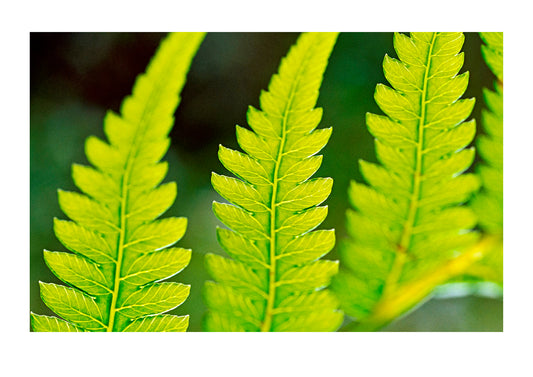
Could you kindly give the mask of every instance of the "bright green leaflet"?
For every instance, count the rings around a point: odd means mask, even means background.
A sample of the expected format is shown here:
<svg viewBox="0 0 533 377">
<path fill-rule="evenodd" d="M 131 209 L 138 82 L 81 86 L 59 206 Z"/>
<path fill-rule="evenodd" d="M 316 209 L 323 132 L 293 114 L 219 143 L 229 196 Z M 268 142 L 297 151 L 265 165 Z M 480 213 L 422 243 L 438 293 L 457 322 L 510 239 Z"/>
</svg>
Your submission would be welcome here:
<svg viewBox="0 0 533 377">
<path fill-rule="evenodd" d="M 212 185 L 223 197 L 235 205 L 213 202 L 214 213 L 229 229 L 217 228 L 219 242 L 232 259 L 210 254 L 206 255 L 206 263 L 211 276 L 218 282 L 206 282 L 204 296 L 210 310 L 206 316 L 205 327 L 206 331 L 332 331 L 338 328 L 343 318 L 334 295 L 325 289 L 338 268 L 338 261 L 318 260 L 333 248 L 335 241 L 334 230 L 314 230 L 327 216 L 327 206 L 318 206 L 329 196 L 332 186 L 332 178 L 309 179 L 320 167 L 322 156 L 316 155 L 326 144 L 331 134 L 331 128 L 315 130 L 322 117 L 322 109 L 315 108 L 324 72 L 338 33 L 303 33 L 281 63 L 278 74 L 272 76 L 268 92 L 262 92 L 260 98 L 260 110 L 250 107 L 247 114 L 248 122 L 253 131 L 237 126 L 237 140 L 246 154 L 220 146 L 219 157 L 224 166 L 239 178 L 232 178 L 212 173 Z"/>
<path fill-rule="evenodd" d="M 500 82 L 500 84 L 503 84 L 503 32 L 481 32 L 480 35 L 481 38 L 485 44 L 482 47 L 482 53 L 485 61 L 493 73 Z"/>
<path fill-rule="evenodd" d="M 462 205 L 479 187 L 477 176 L 463 173 L 473 163 L 474 148 L 464 148 L 473 140 L 475 133 L 475 121 L 464 122 L 470 115 L 474 105 L 474 99 L 460 99 L 468 86 L 468 72 L 458 75 L 464 60 L 461 50 L 464 39 L 463 33 L 429 33 L 394 34 L 394 46 L 399 59 L 385 56 L 383 65 L 385 76 L 393 88 L 380 84 L 376 86 L 375 100 L 385 115 L 367 114 L 367 127 L 374 137 L 379 164 L 360 161 L 360 169 L 368 185 L 352 182 L 349 191 L 349 197 L 354 209 L 347 212 L 347 227 L 350 237 L 340 248 L 341 270 L 332 283 L 346 313 L 359 323 L 357 330 L 375 330 L 414 305 L 427 293 L 424 286 L 434 286 L 436 279 L 432 272 L 447 276 L 459 266 L 446 264 L 458 253 L 475 243 L 479 235 L 470 230 L 476 225 L 476 217 L 470 209 Z M 409 294 L 396 296 L 404 288 Z"/>
<path fill-rule="evenodd" d="M 36 331 L 186 331 L 188 324 L 188 316 L 162 314 L 180 305 L 188 297 L 190 286 L 178 283 L 160 281 L 178 273 L 188 265 L 192 251 L 180 248 L 166 248 L 180 240 L 186 231 L 187 220 L 183 218 L 156 219 L 170 207 L 176 198 L 177 191 L 175 182 L 160 184 L 168 169 L 167 162 L 159 162 L 170 146 L 168 135 L 174 122 L 173 114 L 180 100 L 179 94 L 184 84 L 192 59 L 204 37 L 204 33 L 173 33 L 164 39 L 145 72 L 137 78 L 131 95 L 122 102 L 121 116 L 109 111 L 104 121 L 104 130 L 110 144 L 92 136 L 87 139 L 85 147 L 87 158 L 94 167 L 73 164 L 73 181 L 83 193 L 59 191 L 59 202 L 62 210 L 72 221 L 54 219 L 54 232 L 66 248 L 74 253 L 44 251 L 45 261 L 55 275 L 71 287 L 41 282 L 41 296 L 46 305 L 63 319 L 31 314 L 32 327 Z"/>
<path fill-rule="evenodd" d="M 487 108 L 482 111 L 482 125 L 484 132 L 477 140 L 477 149 L 482 159 L 482 164 L 476 170 L 481 178 L 482 186 L 480 193 L 474 199 L 471 205 L 479 219 L 479 224 L 484 233 L 493 236 L 497 239 L 496 245 L 484 259 L 470 268 L 467 273 L 483 279 L 503 284 L 503 32 L 479 33 L 485 43 L 482 47 L 483 55 L 487 64 L 498 80 L 494 83 L 494 90 L 484 89 L 484 101 Z"/>
</svg>

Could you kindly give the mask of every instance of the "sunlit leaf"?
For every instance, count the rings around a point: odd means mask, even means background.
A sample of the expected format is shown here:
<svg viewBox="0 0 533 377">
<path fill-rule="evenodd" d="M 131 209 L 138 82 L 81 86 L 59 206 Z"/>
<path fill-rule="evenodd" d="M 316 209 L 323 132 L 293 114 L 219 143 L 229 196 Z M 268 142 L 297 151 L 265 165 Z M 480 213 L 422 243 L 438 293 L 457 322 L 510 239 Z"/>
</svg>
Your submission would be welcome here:
<svg viewBox="0 0 533 377">
<path fill-rule="evenodd" d="M 204 298 L 209 308 L 204 327 L 207 331 L 332 331 L 339 327 L 343 317 L 335 297 L 326 288 L 337 269 L 337 262 L 317 261 L 334 247 L 335 240 L 334 231 L 314 230 L 327 216 L 327 206 L 317 207 L 331 194 L 332 178 L 309 179 L 320 167 L 322 156 L 314 156 L 325 146 L 331 135 L 332 128 L 315 129 L 321 120 L 322 110 L 315 107 L 323 75 L 331 52 L 338 33 L 303 33 L 286 57 L 282 61 L 278 73 L 272 77 L 268 90 L 260 94 L 260 110 L 249 106 L 247 119 L 252 131 L 237 125 L 237 139 L 245 154 L 220 146 L 219 157 L 224 166 L 239 178 L 231 178 L 212 173 L 212 184 L 216 191 L 232 204 L 213 203 L 214 214 L 231 230 L 218 229 L 219 243 L 234 260 L 207 254 L 206 263 L 209 272 L 216 282 L 208 282 L 205 287 Z"/>
<path fill-rule="evenodd" d="M 479 180 L 476 175 L 463 173 L 473 163 L 474 149 L 465 149 L 472 141 L 475 134 L 475 121 L 464 122 L 472 112 L 474 99 L 461 99 L 468 85 L 468 72 L 459 74 L 464 60 L 461 50 L 464 39 L 463 33 L 416 32 L 408 36 L 397 32 L 394 36 L 394 47 L 399 58 L 385 57 L 383 65 L 384 73 L 391 87 L 381 84 L 376 87 L 375 100 L 385 115 L 367 114 L 367 127 L 376 139 L 376 152 L 379 164 L 360 161 L 360 170 L 368 185 L 352 182 L 349 191 L 350 201 L 354 208 L 349 210 L 347 226 L 351 239 L 341 245 L 341 271 L 332 283 L 346 313 L 358 322 L 374 321 L 372 330 L 383 325 L 416 304 L 422 297 L 405 301 L 385 315 L 385 303 L 394 299 L 396 292 L 456 257 L 476 241 L 478 235 L 471 230 L 476 226 L 476 217 L 470 208 L 463 205 L 479 187 Z"/>
<path fill-rule="evenodd" d="M 72 221 L 54 219 L 54 229 L 58 238 L 72 253 L 44 251 L 45 261 L 56 276 L 72 287 L 53 284 L 41 283 L 41 296 L 45 304 L 63 319 L 32 314 L 32 327 L 36 331 L 186 331 L 189 316 L 180 317 L 162 313 L 174 309 L 186 299 L 189 293 L 189 285 L 159 281 L 180 272 L 189 262 L 191 251 L 177 248 L 164 249 L 180 240 L 185 232 L 187 222 L 185 218 L 156 219 L 170 207 L 176 198 L 177 189 L 175 183 L 160 184 L 167 172 L 167 163 L 160 163 L 170 144 L 168 135 L 174 121 L 173 115 L 193 57 L 204 37 L 204 33 L 172 33 L 163 41 L 144 74 L 138 76 L 131 95 L 122 102 L 120 115 L 109 111 L 103 123 L 107 142 L 92 136 L 87 139 L 85 150 L 92 167 L 74 164 L 72 173 L 74 182 L 82 193 L 59 190 L 59 203 L 62 210 Z"/>
</svg>

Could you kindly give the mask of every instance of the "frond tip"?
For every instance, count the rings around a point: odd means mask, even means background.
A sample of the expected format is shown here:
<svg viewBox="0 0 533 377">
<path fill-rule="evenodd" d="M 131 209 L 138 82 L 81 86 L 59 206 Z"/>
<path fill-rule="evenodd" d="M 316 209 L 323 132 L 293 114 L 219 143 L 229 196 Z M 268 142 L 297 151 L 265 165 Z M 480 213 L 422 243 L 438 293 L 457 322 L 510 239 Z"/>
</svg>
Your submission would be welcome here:
<svg viewBox="0 0 533 377">
<path fill-rule="evenodd" d="M 72 171 L 74 182 L 82 193 L 58 190 L 60 208 L 72 221 L 54 219 L 54 230 L 57 237 L 72 253 L 44 251 L 44 258 L 52 272 L 71 287 L 57 284 L 40 283 L 42 300 L 63 319 L 32 314 L 31 323 L 34 331 L 186 331 L 189 317 L 164 314 L 180 305 L 189 296 L 189 286 L 173 282 L 159 282 L 176 274 L 188 265 L 192 251 L 179 248 L 167 248 L 180 240 L 185 233 L 187 219 L 174 217 L 156 220 L 174 203 L 177 191 L 175 182 L 160 184 L 167 171 L 167 164 L 160 161 L 170 145 L 168 134 L 173 124 L 173 114 L 179 102 L 179 94 L 185 82 L 186 73 L 203 38 L 204 33 L 174 33 L 165 38 L 149 65 L 146 72 L 137 78 L 131 95 L 123 101 L 120 115 L 109 111 L 104 121 L 104 130 L 109 143 L 90 136 L 86 143 L 87 158 L 94 167 L 74 165 Z"/>
<path fill-rule="evenodd" d="M 213 203 L 213 212 L 229 229 L 217 228 L 218 241 L 232 259 L 210 254 L 206 256 L 207 269 L 217 282 L 207 282 L 203 295 L 210 310 L 206 318 L 205 327 L 207 331 L 331 331 L 336 329 L 342 321 L 342 313 L 337 310 L 338 302 L 326 288 L 339 267 L 336 261 L 318 260 L 334 247 L 335 237 L 333 230 L 313 230 L 325 219 L 328 207 L 319 205 L 329 196 L 332 186 L 331 178 L 308 179 L 320 168 L 322 157 L 316 155 L 326 144 L 331 134 L 331 128 L 315 130 L 322 117 L 322 110 L 314 108 L 327 61 L 337 38 L 337 33 L 303 33 L 281 64 L 278 73 L 272 77 L 268 91 L 262 91 L 260 98 L 261 111 L 250 106 L 247 115 L 248 122 L 253 131 L 237 126 L 237 139 L 245 154 L 220 146 L 219 159 L 226 168 L 239 178 L 232 178 L 212 173 L 212 184 L 216 191 L 232 204 Z"/>
</svg>

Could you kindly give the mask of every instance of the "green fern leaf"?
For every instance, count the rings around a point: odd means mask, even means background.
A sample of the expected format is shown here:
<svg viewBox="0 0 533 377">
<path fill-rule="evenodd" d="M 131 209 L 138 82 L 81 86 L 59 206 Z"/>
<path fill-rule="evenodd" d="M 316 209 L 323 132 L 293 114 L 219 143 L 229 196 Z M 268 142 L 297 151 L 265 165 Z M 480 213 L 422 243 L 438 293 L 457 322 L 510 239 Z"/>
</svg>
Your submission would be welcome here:
<svg viewBox="0 0 533 377">
<path fill-rule="evenodd" d="M 104 121 L 104 128 L 109 144 L 95 137 L 88 137 L 85 148 L 87 157 L 94 167 L 73 164 L 73 181 L 83 193 L 59 191 L 59 202 L 62 210 L 72 221 L 54 219 L 54 228 L 57 238 L 73 253 L 44 251 L 45 262 L 56 276 L 71 287 L 55 284 L 41 283 L 41 296 L 46 305 L 63 319 L 31 314 L 31 326 L 36 331 L 186 331 L 189 317 L 162 314 L 180 305 L 189 295 L 189 286 L 172 282 L 158 282 L 181 271 L 189 262 L 192 251 L 178 248 L 165 248 L 179 241 L 185 233 L 187 221 L 183 218 L 156 219 L 170 207 L 175 200 L 177 191 L 175 183 L 160 184 L 166 174 L 167 164 L 160 161 L 170 145 L 168 135 L 173 123 L 173 116 L 191 61 L 204 37 L 204 33 L 172 33 L 164 40 L 148 67 L 146 73 L 137 78 L 131 95 L 123 101 L 120 115 L 109 111 Z"/>
<path fill-rule="evenodd" d="M 487 253 L 486 257 L 467 270 L 467 274 L 483 279 L 503 284 L 503 33 L 480 33 L 482 39 L 486 44 L 481 47 L 486 62 L 498 80 L 494 85 L 495 91 L 484 89 L 484 99 L 487 109 L 482 110 L 482 125 L 485 133 L 477 139 L 477 149 L 483 161 L 477 170 L 482 182 L 481 192 L 473 198 L 471 205 L 479 219 L 479 224 L 484 233 L 497 239 L 495 246 Z"/>
<path fill-rule="evenodd" d="M 360 322 L 372 322 L 366 329 L 378 327 L 390 320 L 387 303 L 403 288 L 418 281 L 476 241 L 478 235 L 470 230 L 476 225 L 476 217 L 469 208 L 461 206 L 478 189 L 479 183 L 475 175 L 462 173 L 471 166 L 475 150 L 467 148 L 475 133 L 475 121 L 465 122 L 474 107 L 474 99 L 460 99 L 468 85 L 468 73 L 458 74 L 463 64 L 463 55 L 460 51 L 464 40 L 463 33 L 411 33 L 410 37 L 396 32 L 394 36 L 394 44 L 399 60 L 386 55 L 383 63 L 384 73 L 392 88 L 381 84 L 376 87 L 375 100 L 386 115 L 367 114 L 367 127 L 375 139 L 378 164 L 360 161 L 360 169 L 369 186 L 352 182 L 349 191 L 350 201 L 356 211 L 349 210 L 347 227 L 351 238 L 341 246 L 341 270 L 332 284 L 346 313 Z M 414 305 L 415 301 L 403 304 L 399 314 Z"/>
<path fill-rule="evenodd" d="M 481 39 L 486 43 L 482 47 L 482 53 L 485 61 L 498 80 L 503 81 L 503 32 L 481 32 L 480 35 Z"/>
<path fill-rule="evenodd" d="M 31 327 L 37 331 L 48 332 L 82 332 L 87 331 L 59 318 L 49 316 L 39 315 L 32 313 L 31 316 Z"/>
<path fill-rule="evenodd" d="M 478 151 L 484 162 L 478 171 L 482 181 L 482 190 L 473 203 L 479 218 L 481 228 L 486 232 L 491 234 L 502 235 L 503 231 L 503 68 L 503 33 L 479 33 L 486 44 L 481 47 L 487 64 L 500 81 L 495 83 L 495 91 L 484 89 L 484 98 L 487 108 L 482 111 L 482 123 L 485 134 L 480 136 L 477 145 Z"/>
<path fill-rule="evenodd" d="M 278 74 L 273 76 L 267 92 L 262 92 L 260 99 L 261 110 L 250 107 L 247 114 L 248 122 L 253 131 L 237 126 L 236 131 L 239 144 L 246 154 L 220 146 L 219 157 L 224 166 L 239 178 L 232 178 L 212 173 L 212 183 L 215 190 L 232 204 L 213 203 L 213 212 L 229 229 L 217 229 L 218 240 L 232 259 L 209 254 L 206 258 L 207 269 L 217 282 L 206 282 L 205 299 L 210 310 L 206 317 L 205 328 L 209 331 L 331 331 L 337 328 L 342 320 L 335 297 L 326 288 L 337 269 L 337 262 L 317 260 L 333 248 L 335 241 L 334 230 L 314 230 L 326 217 L 327 207 L 319 206 L 330 194 L 333 181 L 329 178 L 308 179 L 320 168 L 322 156 L 315 156 L 326 144 L 331 134 L 331 128 L 315 130 L 322 116 L 322 109 L 314 109 L 323 75 L 328 59 L 337 37 L 337 33 L 304 33 L 282 61 Z"/>
</svg>

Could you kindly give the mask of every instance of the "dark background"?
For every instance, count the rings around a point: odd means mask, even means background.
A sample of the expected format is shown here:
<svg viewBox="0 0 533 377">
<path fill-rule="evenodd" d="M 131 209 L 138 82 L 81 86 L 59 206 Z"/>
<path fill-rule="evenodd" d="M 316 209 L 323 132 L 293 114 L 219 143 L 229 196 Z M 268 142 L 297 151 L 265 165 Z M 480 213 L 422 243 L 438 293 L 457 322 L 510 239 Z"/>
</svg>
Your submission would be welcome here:
<svg viewBox="0 0 533 377">
<path fill-rule="evenodd" d="M 53 234 L 52 217 L 64 218 L 57 201 L 57 189 L 76 190 L 70 175 L 72 162 L 87 164 L 83 148 L 85 138 L 91 134 L 103 138 L 102 121 L 107 108 L 118 111 L 122 99 L 130 93 L 136 76 L 144 70 L 164 34 L 158 33 L 30 33 L 30 309 L 39 314 L 54 315 L 40 300 L 38 281 L 60 283 L 46 266 L 42 257 L 42 250 L 65 250 Z M 218 144 L 239 150 L 235 137 L 235 124 L 246 126 L 246 111 L 249 104 L 258 107 L 259 90 L 267 88 L 271 75 L 276 72 L 280 61 L 297 38 L 298 33 L 209 33 L 200 48 L 190 70 L 171 135 L 172 145 L 165 158 L 170 163 L 166 181 L 177 181 L 179 198 L 165 216 L 186 216 L 189 220 L 189 227 L 179 246 L 194 249 L 190 265 L 171 280 L 191 284 L 191 296 L 174 313 L 191 315 L 189 331 L 200 331 L 202 318 L 206 309 L 201 297 L 202 284 L 209 278 L 203 266 L 203 255 L 209 252 L 223 253 L 215 238 L 215 228 L 219 223 L 211 211 L 212 200 L 221 200 L 209 184 L 211 171 L 228 174 L 217 159 Z M 323 152 L 325 160 L 317 175 L 335 178 L 332 194 L 328 200 L 329 214 L 322 228 L 336 228 L 338 240 L 345 237 L 344 213 L 347 207 L 347 189 L 350 179 L 362 180 L 356 163 L 359 158 L 375 162 L 372 136 L 366 131 L 365 112 L 381 113 L 373 99 L 376 83 L 386 83 L 382 71 L 382 63 L 385 53 L 395 57 L 392 42 L 392 33 L 341 33 L 332 54 L 321 89 L 318 106 L 325 108 L 321 127 L 333 126 L 333 135 Z M 466 296 L 454 289 L 446 289 L 447 298 L 434 298 L 421 305 L 417 310 L 388 326 L 384 331 L 501 331 L 503 327 L 503 302 L 501 298 L 484 295 Z M 466 33 L 464 70 L 470 71 L 470 83 L 465 97 L 477 97 L 477 102 L 473 116 L 478 120 L 482 106 L 481 87 L 491 87 L 493 78 L 481 57 L 478 33 Z M 338 258 L 335 249 L 326 258 Z"/>
</svg>

